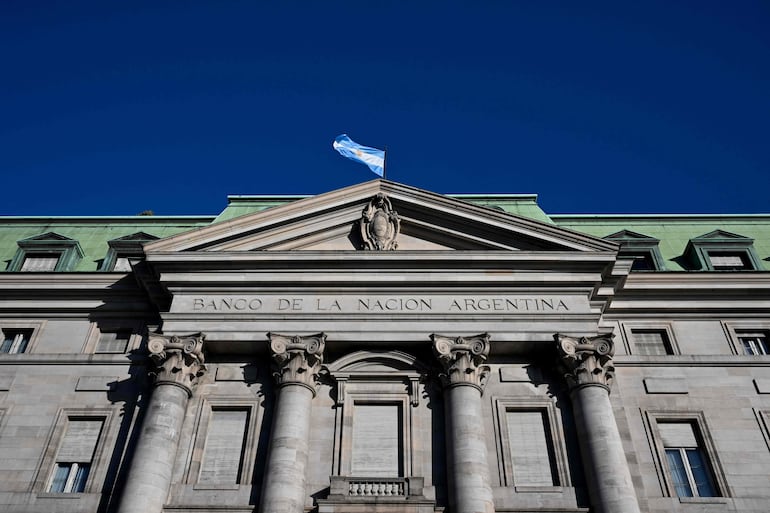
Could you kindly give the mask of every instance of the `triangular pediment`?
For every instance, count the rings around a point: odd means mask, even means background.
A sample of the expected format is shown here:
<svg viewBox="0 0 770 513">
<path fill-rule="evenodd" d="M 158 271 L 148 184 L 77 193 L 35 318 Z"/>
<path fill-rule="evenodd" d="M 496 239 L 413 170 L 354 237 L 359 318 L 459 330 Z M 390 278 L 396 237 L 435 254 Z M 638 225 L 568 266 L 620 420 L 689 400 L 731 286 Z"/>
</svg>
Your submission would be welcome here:
<svg viewBox="0 0 770 513">
<path fill-rule="evenodd" d="M 620 241 L 657 241 L 658 239 L 642 234 L 628 230 L 621 230 L 621 231 L 606 236 L 603 238 L 607 240 Z"/>
<path fill-rule="evenodd" d="M 699 236 L 692 239 L 692 241 L 707 241 L 724 240 L 735 241 L 752 240 L 747 237 L 737 234 L 718 229 L 713 231 Z"/>
<path fill-rule="evenodd" d="M 149 234 L 145 232 L 140 231 L 134 233 L 117 238 L 110 241 L 111 242 L 144 242 L 148 241 L 157 240 L 159 237 Z"/>
<path fill-rule="evenodd" d="M 332 251 L 358 250 L 378 245 L 366 238 L 373 233 L 396 233 L 397 251 L 428 250 L 612 251 L 618 248 L 615 243 L 532 219 L 472 204 L 464 201 L 397 183 L 379 179 L 315 196 L 309 197 L 146 244 L 145 252 L 214 252 L 327 250 Z M 378 215 L 373 202 L 379 197 L 385 197 L 387 205 Z M 365 216 L 376 228 L 365 228 L 369 232 L 362 232 L 361 223 Z"/>
<path fill-rule="evenodd" d="M 73 241 L 73 239 L 59 234 L 55 232 L 49 232 L 24 239 L 19 242 L 42 241 Z"/>
</svg>

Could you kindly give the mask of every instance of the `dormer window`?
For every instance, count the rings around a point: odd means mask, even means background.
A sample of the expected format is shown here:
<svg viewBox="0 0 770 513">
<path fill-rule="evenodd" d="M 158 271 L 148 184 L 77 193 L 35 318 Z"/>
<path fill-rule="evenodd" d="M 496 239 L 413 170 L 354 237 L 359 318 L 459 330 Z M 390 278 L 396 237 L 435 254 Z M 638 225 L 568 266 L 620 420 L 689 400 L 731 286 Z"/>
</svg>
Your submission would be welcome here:
<svg viewBox="0 0 770 513">
<path fill-rule="evenodd" d="M 762 266 L 753 249 L 753 239 L 721 230 L 716 230 L 690 240 L 684 254 L 687 259 L 695 270 L 727 271 L 760 270 Z"/>
<path fill-rule="evenodd" d="M 9 271 L 37 272 L 72 271 L 83 256 L 82 249 L 77 241 L 53 232 L 49 232 L 44 234 L 18 241 L 18 249 L 9 266 Z"/>
<path fill-rule="evenodd" d="M 159 239 L 158 237 L 142 232 L 136 232 L 136 233 L 108 241 L 109 249 L 107 254 L 100 268 L 101 271 L 124 272 L 132 272 L 132 265 L 142 260 L 144 256 L 142 244 L 146 242 Z"/>
<path fill-rule="evenodd" d="M 624 230 L 604 237 L 607 240 L 619 243 L 621 246 L 618 253 L 618 260 L 633 260 L 631 271 L 648 271 L 665 270 L 663 260 L 658 248 L 659 240 L 648 236 L 627 230 Z"/>
</svg>

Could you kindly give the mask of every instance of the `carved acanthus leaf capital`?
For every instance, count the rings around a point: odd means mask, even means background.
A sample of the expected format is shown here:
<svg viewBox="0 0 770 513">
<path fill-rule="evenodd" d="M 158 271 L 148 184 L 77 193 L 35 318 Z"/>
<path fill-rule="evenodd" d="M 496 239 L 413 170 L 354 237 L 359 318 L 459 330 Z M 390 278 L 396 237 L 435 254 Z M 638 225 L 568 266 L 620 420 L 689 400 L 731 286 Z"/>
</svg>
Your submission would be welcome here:
<svg viewBox="0 0 770 513">
<path fill-rule="evenodd" d="M 182 336 L 170 336 L 150 333 L 148 344 L 149 356 L 154 365 L 153 375 L 156 385 L 165 384 L 170 384 L 182 387 L 187 390 L 188 394 L 192 395 L 192 390 L 206 370 L 203 352 L 203 343 L 205 336 L 200 333 Z"/>
<path fill-rule="evenodd" d="M 371 250 L 395 250 L 398 244 L 396 240 L 400 230 L 400 220 L 398 215 L 393 209 L 389 199 L 384 193 L 378 193 L 370 202 L 364 210 L 360 224 L 361 235 L 364 243 L 364 249 Z"/>
<path fill-rule="evenodd" d="M 307 336 L 291 335 L 282 335 L 268 332 L 273 361 L 273 374 L 278 385 L 297 384 L 307 387 L 315 394 L 318 377 L 323 361 L 323 353 L 325 346 L 326 335 L 322 333 Z"/>
<path fill-rule="evenodd" d="M 613 363 L 614 345 L 611 334 L 605 334 L 592 337 L 572 337 L 560 334 L 555 334 L 554 338 L 557 344 L 557 350 L 559 357 L 559 362 L 566 380 L 571 388 L 589 385 L 597 385 L 605 387 L 608 391 L 614 377 L 615 368 Z"/>
<path fill-rule="evenodd" d="M 482 390 L 487 380 L 489 373 L 489 367 L 481 364 L 486 361 L 490 349 L 489 334 L 485 333 L 468 337 L 449 337 L 435 334 L 431 335 L 434 351 L 445 372 L 440 376 L 445 386 L 464 385 L 472 385 Z"/>
</svg>

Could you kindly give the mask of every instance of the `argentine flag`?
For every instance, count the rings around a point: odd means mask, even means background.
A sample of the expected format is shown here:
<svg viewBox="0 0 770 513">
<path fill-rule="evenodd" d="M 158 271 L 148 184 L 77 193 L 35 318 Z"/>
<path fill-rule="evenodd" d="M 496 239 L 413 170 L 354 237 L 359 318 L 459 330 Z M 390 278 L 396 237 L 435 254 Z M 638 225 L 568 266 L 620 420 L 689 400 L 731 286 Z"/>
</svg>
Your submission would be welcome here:
<svg viewBox="0 0 770 513">
<path fill-rule="evenodd" d="M 366 164 L 373 172 L 381 177 L 384 177 L 385 159 L 385 151 L 374 148 L 363 146 L 352 141 L 345 133 L 335 138 L 333 144 L 333 148 L 346 158 Z"/>
</svg>

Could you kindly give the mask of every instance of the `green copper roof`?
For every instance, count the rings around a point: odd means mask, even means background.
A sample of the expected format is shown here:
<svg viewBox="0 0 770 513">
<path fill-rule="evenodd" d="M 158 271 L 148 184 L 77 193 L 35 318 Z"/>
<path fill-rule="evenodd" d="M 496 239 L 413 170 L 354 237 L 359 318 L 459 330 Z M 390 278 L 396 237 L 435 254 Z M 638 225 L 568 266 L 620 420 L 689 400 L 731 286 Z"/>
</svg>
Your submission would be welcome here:
<svg viewBox="0 0 770 513">
<path fill-rule="evenodd" d="M 627 230 L 660 240 L 659 249 L 668 270 L 685 270 L 682 257 L 689 240 L 716 230 L 722 230 L 753 239 L 755 251 L 764 269 L 770 269 L 770 214 L 746 215 L 675 215 L 671 214 L 627 215 L 548 215 L 537 205 L 537 196 L 533 194 L 450 194 L 449 197 L 601 237 Z M 50 232 L 78 241 L 84 255 L 73 271 L 96 271 L 108 252 L 108 241 L 140 232 L 163 238 L 196 228 L 246 215 L 307 197 L 303 195 L 254 195 L 250 196 L 228 196 L 228 206 L 217 216 L 25 217 L 0 217 L 0 260 L 4 261 L 0 269 L 6 269 L 18 250 L 19 241 Z"/>
<path fill-rule="evenodd" d="M 53 232 L 78 241 L 84 255 L 73 270 L 91 272 L 98 270 L 102 259 L 106 257 L 109 247 L 107 241 L 139 232 L 143 232 L 162 238 L 186 231 L 193 228 L 210 224 L 214 217 L 202 217 L 182 216 L 176 217 L 133 216 L 129 217 L 31 217 L 27 218 L 13 217 L 0 217 L 0 269 L 4 271 L 18 250 L 18 241 L 49 232 Z"/>
<path fill-rule="evenodd" d="M 646 215 L 614 215 L 551 215 L 556 225 L 600 237 L 604 237 L 623 230 L 628 230 L 660 240 L 659 249 L 667 270 L 684 270 L 681 259 L 689 240 L 716 230 L 723 230 L 754 239 L 754 248 L 765 269 L 770 269 L 767 262 L 770 255 L 770 215 L 765 214 L 753 215 L 661 215 L 654 214 Z"/>
</svg>

